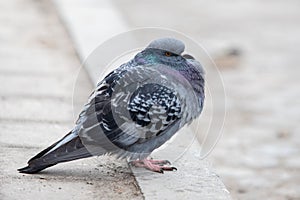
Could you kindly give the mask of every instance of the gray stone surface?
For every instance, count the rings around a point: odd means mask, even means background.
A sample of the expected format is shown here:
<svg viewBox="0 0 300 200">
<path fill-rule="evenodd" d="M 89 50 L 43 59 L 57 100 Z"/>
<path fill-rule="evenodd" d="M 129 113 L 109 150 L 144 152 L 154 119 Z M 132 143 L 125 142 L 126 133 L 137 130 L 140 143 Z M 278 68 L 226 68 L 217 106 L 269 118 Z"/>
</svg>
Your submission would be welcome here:
<svg viewBox="0 0 300 200">
<path fill-rule="evenodd" d="M 78 98 L 74 99 L 74 107 L 81 107 L 83 101 L 93 89 L 84 71 L 76 80 L 80 64 L 68 36 L 59 20 L 52 4 L 48 1 L 18 0 L 0 1 L 0 103 L 1 107 L 0 122 L 0 200 L 32 199 L 86 199 L 143 199 L 127 164 L 108 157 L 91 158 L 58 165 L 35 175 L 19 174 L 16 169 L 24 166 L 30 158 L 65 135 L 72 128 L 74 120 L 72 106 L 73 86 L 77 82 L 76 94 Z"/>
</svg>

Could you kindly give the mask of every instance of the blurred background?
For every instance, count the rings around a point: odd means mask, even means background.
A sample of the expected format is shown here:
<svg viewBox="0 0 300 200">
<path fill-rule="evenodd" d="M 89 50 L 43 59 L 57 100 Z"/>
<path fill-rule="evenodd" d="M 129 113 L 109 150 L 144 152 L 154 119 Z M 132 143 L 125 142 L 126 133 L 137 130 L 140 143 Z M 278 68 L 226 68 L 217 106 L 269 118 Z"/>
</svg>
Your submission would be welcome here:
<svg viewBox="0 0 300 200">
<path fill-rule="evenodd" d="M 122 20 L 122 26 L 119 31 L 124 31 L 141 27 L 157 27 L 170 28 L 186 34 L 204 46 L 215 62 L 222 75 L 225 89 L 227 102 L 226 107 L 227 113 L 222 137 L 209 157 L 213 167 L 230 192 L 233 199 L 284 199 L 293 200 L 300 199 L 300 139 L 299 135 L 300 127 L 300 80 L 299 76 L 300 72 L 300 0 L 247 0 L 241 1 L 233 0 L 213 1 L 192 0 L 188 1 L 168 0 L 164 1 L 112 0 L 113 8 Z M 66 77 L 58 75 L 65 72 L 64 66 L 73 65 L 79 66 L 78 61 L 70 59 L 66 62 L 63 58 L 76 56 L 70 40 L 71 34 L 66 34 L 65 30 L 54 27 L 64 25 L 63 13 L 59 14 L 56 4 L 50 1 L 22 0 L 0 2 L 0 78 L 1 108 L 0 120 L 2 128 L 10 124 L 7 134 L 13 129 L 14 123 L 22 113 L 16 114 L 13 107 L 18 106 L 42 106 L 37 102 L 32 105 L 30 91 L 39 89 L 43 95 L 52 98 L 66 92 L 57 90 L 51 91 L 46 91 L 43 86 L 43 76 L 50 76 L 58 81 L 59 88 L 72 84 L 72 80 L 66 81 Z M 97 12 L 97 8 L 106 9 L 101 6 L 101 1 L 90 1 L 86 3 L 94 6 L 94 10 L 82 9 L 95 22 L 93 12 Z M 93 28 L 105 31 L 110 28 L 109 23 L 101 24 L 100 18 L 98 27 L 92 27 L 89 31 L 93 36 Z M 16 93 L 20 99 L 29 95 L 29 101 L 18 104 L 18 100 L 10 100 Z M 27 85 L 25 77 L 35 76 L 36 81 L 33 88 Z M 54 115 L 57 121 L 62 121 L 68 117 Z M 82 23 L 88 25 L 89 21 L 82 20 Z M 39 66 L 48 66 L 40 71 Z M 55 66 L 55 72 L 48 70 Z M 45 120 L 51 114 L 45 113 Z M 53 58 L 46 54 L 52 54 Z M 30 121 L 30 115 L 26 119 Z M 12 85 L 17 82 L 17 86 Z"/>
</svg>

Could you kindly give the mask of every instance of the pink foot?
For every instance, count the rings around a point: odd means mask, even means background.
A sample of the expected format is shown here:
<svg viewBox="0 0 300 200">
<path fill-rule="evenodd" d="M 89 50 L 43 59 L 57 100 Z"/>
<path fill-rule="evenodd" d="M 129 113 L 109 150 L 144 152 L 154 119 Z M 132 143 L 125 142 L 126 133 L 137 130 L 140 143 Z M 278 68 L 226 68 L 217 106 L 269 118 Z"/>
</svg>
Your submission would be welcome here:
<svg viewBox="0 0 300 200">
<path fill-rule="evenodd" d="M 167 160 L 157 160 L 149 159 L 146 159 L 142 160 L 138 160 L 129 162 L 134 166 L 137 167 L 141 167 L 145 168 L 154 172 L 163 173 L 165 171 L 172 171 L 177 170 L 177 168 L 169 166 L 164 166 L 167 164 L 172 164 Z"/>
</svg>

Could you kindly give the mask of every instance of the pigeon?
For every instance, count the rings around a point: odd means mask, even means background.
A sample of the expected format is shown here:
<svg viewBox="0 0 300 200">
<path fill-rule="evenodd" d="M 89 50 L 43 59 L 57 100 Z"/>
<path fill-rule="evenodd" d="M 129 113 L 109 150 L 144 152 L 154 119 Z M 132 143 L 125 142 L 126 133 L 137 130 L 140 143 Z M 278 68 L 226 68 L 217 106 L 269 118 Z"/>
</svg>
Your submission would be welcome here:
<svg viewBox="0 0 300 200">
<path fill-rule="evenodd" d="M 144 49 L 138 53 L 129 61 L 123 64 L 111 72 L 101 81 L 97 85 L 84 106 L 73 129 L 63 138 L 39 153 L 28 161 L 28 166 L 17 170 L 22 173 L 33 174 L 59 163 L 95 156 L 99 156 L 107 154 L 115 156 L 120 159 L 125 159 L 134 166 L 142 167 L 154 172 L 172 171 L 177 169 L 171 166 L 169 160 L 155 160 L 150 157 L 150 153 L 162 145 L 178 132 L 181 128 L 190 123 L 200 115 L 203 108 L 205 95 L 205 72 L 200 63 L 192 56 L 188 54 L 183 55 L 185 48 L 184 42 L 174 38 L 167 37 L 154 40 Z"/>
</svg>

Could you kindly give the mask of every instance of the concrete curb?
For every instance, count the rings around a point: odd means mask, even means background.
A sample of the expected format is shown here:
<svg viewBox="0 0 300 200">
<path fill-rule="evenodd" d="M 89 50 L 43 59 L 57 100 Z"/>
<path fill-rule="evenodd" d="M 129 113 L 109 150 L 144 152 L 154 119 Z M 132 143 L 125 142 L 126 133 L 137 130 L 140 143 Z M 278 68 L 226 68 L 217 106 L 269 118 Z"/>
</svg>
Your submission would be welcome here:
<svg viewBox="0 0 300 200">
<path fill-rule="evenodd" d="M 197 142 L 192 142 L 191 145 L 180 159 L 173 163 L 179 170 L 176 172 L 165 173 L 164 175 L 147 172 L 141 169 L 132 168 L 133 172 L 145 198 L 148 199 L 226 199 L 231 199 L 229 193 L 221 181 L 216 174 L 212 172 L 211 168 L 208 161 L 199 159 L 198 154 L 200 147 Z M 109 0 L 105 0 L 100 2 L 91 0 L 87 1 L 81 0 L 65 0 L 63 1 L 55 0 L 55 3 L 66 26 L 73 40 L 76 49 L 83 62 L 91 52 L 100 44 L 113 35 L 127 30 L 126 25 L 116 11 L 114 7 Z M 170 146 L 168 146 L 169 151 L 165 152 L 156 152 L 154 157 L 161 158 L 168 158 L 168 155 L 182 152 L 181 142 L 184 140 L 193 141 L 192 134 L 184 133 L 179 135 L 179 139 L 174 140 Z M 97 82 L 97 79 L 91 75 L 96 73 L 89 66 L 85 66 L 94 84 Z"/>
</svg>

